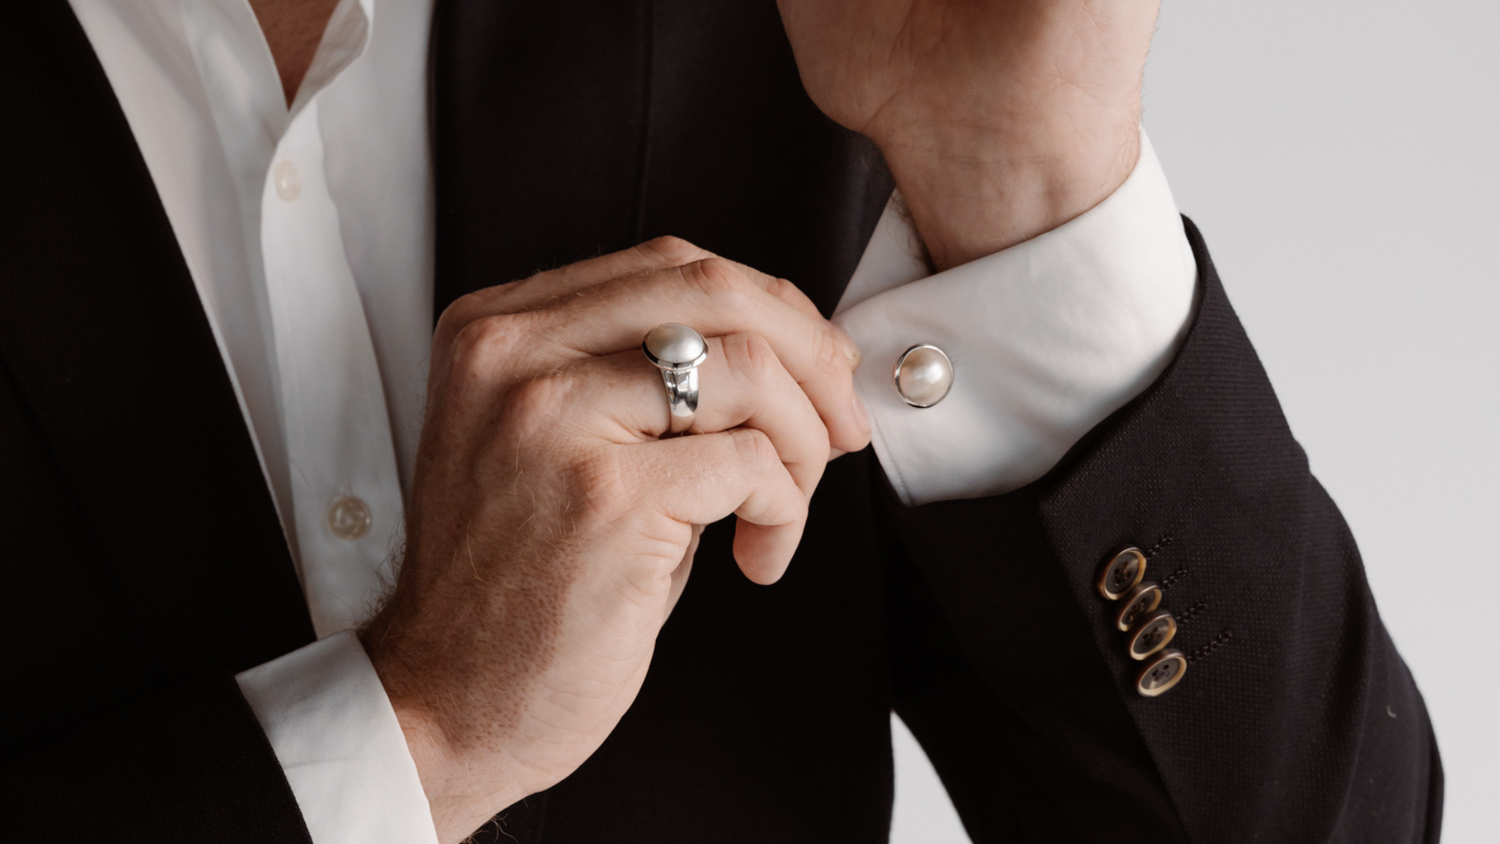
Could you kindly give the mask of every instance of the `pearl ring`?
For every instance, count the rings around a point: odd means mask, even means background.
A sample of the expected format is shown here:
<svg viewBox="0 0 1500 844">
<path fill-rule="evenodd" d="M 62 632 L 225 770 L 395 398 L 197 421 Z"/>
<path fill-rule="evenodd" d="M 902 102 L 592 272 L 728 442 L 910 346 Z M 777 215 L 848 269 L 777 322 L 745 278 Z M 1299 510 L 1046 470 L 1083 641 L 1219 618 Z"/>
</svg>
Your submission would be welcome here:
<svg viewBox="0 0 1500 844">
<path fill-rule="evenodd" d="M 707 359 L 707 346 L 704 337 L 690 326 L 674 323 L 664 323 L 653 328 L 645 334 L 641 347 L 649 361 L 660 370 L 668 397 L 669 423 L 667 435 L 680 434 L 692 426 L 699 400 L 699 383 L 697 368 Z"/>
</svg>

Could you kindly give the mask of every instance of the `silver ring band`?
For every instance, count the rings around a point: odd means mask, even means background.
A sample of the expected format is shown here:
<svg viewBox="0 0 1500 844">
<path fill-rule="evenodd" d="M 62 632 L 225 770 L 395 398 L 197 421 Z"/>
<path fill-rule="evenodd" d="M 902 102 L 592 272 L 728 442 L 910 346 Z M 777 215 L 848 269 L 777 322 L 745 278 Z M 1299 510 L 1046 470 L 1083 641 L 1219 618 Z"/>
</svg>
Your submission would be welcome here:
<svg viewBox="0 0 1500 844">
<path fill-rule="evenodd" d="M 668 434 L 679 434 L 689 429 L 694 422 L 699 399 L 699 379 L 696 369 L 692 369 L 676 371 L 663 369 L 661 373 L 668 394 L 669 422 Z"/>
<path fill-rule="evenodd" d="M 675 323 L 665 323 L 650 330 L 644 337 L 641 346 L 649 361 L 660 370 L 667 394 L 669 415 L 667 436 L 679 434 L 692 427 L 699 401 L 699 380 L 697 369 L 707 358 L 707 345 L 702 335 L 690 327 Z"/>
</svg>

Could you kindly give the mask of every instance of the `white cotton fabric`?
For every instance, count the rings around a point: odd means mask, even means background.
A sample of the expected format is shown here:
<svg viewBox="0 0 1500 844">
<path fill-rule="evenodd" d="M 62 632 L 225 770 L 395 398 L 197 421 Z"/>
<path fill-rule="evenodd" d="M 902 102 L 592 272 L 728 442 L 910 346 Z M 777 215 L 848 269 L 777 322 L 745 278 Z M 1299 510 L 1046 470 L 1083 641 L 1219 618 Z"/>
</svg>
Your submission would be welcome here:
<svg viewBox="0 0 1500 844">
<path fill-rule="evenodd" d="M 906 505 L 1007 493 L 1043 476 L 1082 436 L 1156 380 L 1170 361 L 1186 332 L 1196 290 L 1196 264 L 1166 178 L 1144 131 L 1141 152 L 1133 172 L 1116 192 L 1088 212 L 1053 230 L 985 258 L 929 276 L 914 229 L 896 209 L 896 199 L 887 207 L 833 319 L 849 333 L 864 352 L 855 383 L 871 414 L 873 446 L 896 492 Z M 954 379 L 949 395 L 933 407 L 915 408 L 902 401 L 893 384 L 896 363 L 905 350 L 918 343 L 939 346 L 952 360 Z"/>
<path fill-rule="evenodd" d="M 352 631 L 341 631 L 285 656 L 242 673 L 238 678 L 247 701 L 265 728 L 315 842 L 407 842 L 411 844 L 436 844 L 436 835 L 424 798 L 418 772 L 410 757 L 400 725 L 360 641 Z M 327 689 L 340 690 L 332 698 Z"/>
</svg>

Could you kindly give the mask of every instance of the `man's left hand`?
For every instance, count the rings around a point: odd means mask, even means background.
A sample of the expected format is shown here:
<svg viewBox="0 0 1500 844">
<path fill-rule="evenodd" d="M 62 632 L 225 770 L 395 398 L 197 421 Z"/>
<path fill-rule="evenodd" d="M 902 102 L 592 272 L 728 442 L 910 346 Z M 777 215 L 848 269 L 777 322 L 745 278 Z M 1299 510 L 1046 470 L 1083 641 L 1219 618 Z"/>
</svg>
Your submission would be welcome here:
<svg viewBox="0 0 1500 844">
<path fill-rule="evenodd" d="M 1083 213 L 1113 192 L 1131 172 L 1138 156 L 1141 78 L 1160 0 L 828 0 L 777 0 L 805 86 L 817 106 L 842 125 L 868 136 L 880 146 L 935 265 L 941 270 L 987 255 L 1049 230 Z"/>
</svg>

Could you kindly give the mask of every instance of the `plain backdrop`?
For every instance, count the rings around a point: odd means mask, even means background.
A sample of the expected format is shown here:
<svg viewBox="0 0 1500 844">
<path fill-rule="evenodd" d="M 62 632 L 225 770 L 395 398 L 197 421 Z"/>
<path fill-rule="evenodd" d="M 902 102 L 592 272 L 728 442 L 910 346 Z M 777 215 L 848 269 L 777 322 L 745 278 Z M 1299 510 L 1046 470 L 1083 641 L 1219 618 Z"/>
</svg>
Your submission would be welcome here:
<svg viewBox="0 0 1500 844">
<path fill-rule="evenodd" d="M 1500 5 L 1469 0 L 1432 0 L 1419 4 L 1331 2 L 1190 3 L 1166 0 L 1147 70 L 1144 121 L 1182 210 L 1200 226 L 1231 298 L 1278 391 L 1282 406 L 1314 469 L 1353 527 L 1384 622 L 1425 695 L 1448 776 L 1443 841 L 1458 844 L 1500 842 L 1500 430 L 1500 47 Z M 896 721 L 896 844 L 944 844 L 968 840 L 918 745 Z"/>
</svg>

